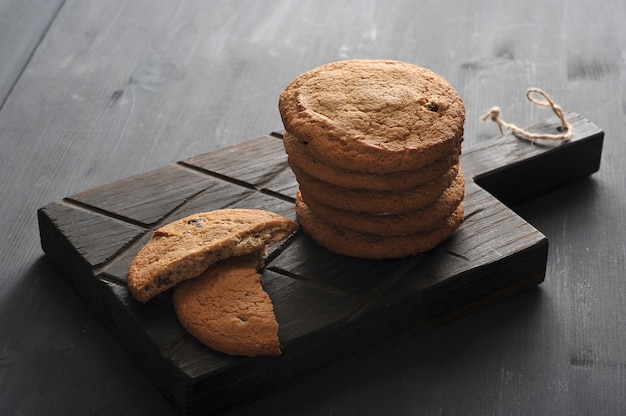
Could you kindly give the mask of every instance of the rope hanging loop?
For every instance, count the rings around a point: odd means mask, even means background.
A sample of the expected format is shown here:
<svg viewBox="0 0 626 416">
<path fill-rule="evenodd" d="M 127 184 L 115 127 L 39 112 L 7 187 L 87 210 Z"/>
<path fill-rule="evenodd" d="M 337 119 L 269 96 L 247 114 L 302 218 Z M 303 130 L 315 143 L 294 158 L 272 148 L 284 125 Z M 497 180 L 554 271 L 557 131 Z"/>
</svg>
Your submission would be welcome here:
<svg viewBox="0 0 626 416">
<path fill-rule="evenodd" d="M 506 122 L 500 118 L 500 108 L 496 106 L 493 107 L 484 115 L 479 119 L 483 122 L 490 120 L 497 124 L 501 134 L 504 135 L 506 128 L 521 137 L 532 140 L 569 140 L 573 134 L 573 129 L 569 121 L 567 121 L 562 109 L 546 92 L 538 88 L 529 88 L 526 93 L 527 99 L 534 104 L 541 107 L 550 107 L 553 112 L 559 119 L 561 123 L 558 134 L 542 134 L 529 132 L 511 123 Z M 536 95 L 540 95 L 539 99 Z"/>
</svg>

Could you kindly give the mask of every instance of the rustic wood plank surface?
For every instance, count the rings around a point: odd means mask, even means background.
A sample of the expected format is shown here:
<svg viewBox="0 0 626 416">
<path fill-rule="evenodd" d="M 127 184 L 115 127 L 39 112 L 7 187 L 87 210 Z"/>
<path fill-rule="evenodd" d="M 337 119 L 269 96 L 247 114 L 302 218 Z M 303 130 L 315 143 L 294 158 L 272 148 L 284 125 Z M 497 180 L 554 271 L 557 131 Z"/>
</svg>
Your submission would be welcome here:
<svg viewBox="0 0 626 416">
<path fill-rule="evenodd" d="M 131 299 L 126 288 L 126 273 L 133 257 L 159 226 L 200 211 L 237 207 L 269 210 L 295 219 L 296 178 L 288 167 L 287 156 L 278 135 L 264 137 L 188 159 L 175 165 L 120 180 L 51 203 L 39 210 L 41 244 L 46 254 L 130 353 L 177 410 L 184 415 L 219 411 L 247 402 L 313 370 L 380 345 L 463 316 L 536 286 L 545 279 L 548 239 L 474 182 L 475 177 L 491 178 L 490 183 L 508 195 L 532 197 L 598 171 L 604 132 L 578 115 L 567 115 L 575 130 L 571 141 L 545 146 L 507 134 L 465 151 L 461 160 L 466 177 L 465 220 L 452 237 L 428 253 L 401 260 L 367 261 L 339 256 L 319 247 L 300 231 L 286 242 L 270 246 L 263 283 L 275 306 L 283 355 L 269 359 L 225 357 L 199 345 L 176 321 L 168 292 L 146 306 Z M 555 131 L 559 121 L 541 123 L 543 132 Z M 572 159 L 578 163 L 574 174 L 567 169 Z"/>
<path fill-rule="evenodd" d="M 0 65 L 0 109 L 2 108 L 11 91 L 29 62 L 37 47 L 53 20 L 62 3 L 62 0 L 48 1 L 44 0 L 28 2 L 17 0 L 0 0 L 0 57 L 2 57 L 2 65 Z"/>
<path fill-rule="evenodd" d="M 37 208 L 70 195 L 281 129 L 276 103 L 279 92 L 292 77 L 327 61 L 356 57 L 399 59 L 426 66 L 445 76 L 459 91 L 467 107 L 466 148 L 497 135 L 497 127 L 477 121 L 489 107 L 500 104 L 504 119 L 526 126 L 545 118 L 545 111 L 534 107 L 522 97 L 529 86 L 542 87 L 566 109 L 589 118 L 607 133 L 600 170 L 591 177 L 514 208 L 550 240 L 545 282 L 536 290 L 340 366 L 322 370 L 267 397 L 230 412 L 234 415 L 259 414 L 490 414 L 617 415 L 625 413 L 626 343 L 625 223 L 626 173 L 624 166 L 626 43 L 626 6 L 623 2 L 463 1 L 428 3 L 407 1 L 252 1 L 248 2 L 140 1 L 47 2 L 44 8 L 6 0 L 0 3 L 0 62 L 4 104 L 0 109 L 1 226 L 0 345 L 0 408 L 3 414 L 176 414 L 137 365 L 44 256 L 38 244 Z"/>
</svg>

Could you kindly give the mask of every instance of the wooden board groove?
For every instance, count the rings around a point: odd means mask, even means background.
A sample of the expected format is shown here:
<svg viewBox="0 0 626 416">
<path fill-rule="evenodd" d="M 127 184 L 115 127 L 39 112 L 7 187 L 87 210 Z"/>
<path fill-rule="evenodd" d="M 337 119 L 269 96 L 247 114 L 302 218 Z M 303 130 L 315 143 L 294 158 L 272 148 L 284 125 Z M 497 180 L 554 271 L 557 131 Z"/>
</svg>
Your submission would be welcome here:
<svg viewBox="0 0 626 416">
<path fill-rule="evenodd" d="M 133 300 L 125 285 L 126 271 L 134 255 L 160 224 L 197 212 L 228 207 L 262 208 L 296 219 L 293 203 L 297 185 L 283 149 L 280 133 L 273 133 L 233 146 L 183 160 L 178 163 L 73 195 L 38 209 L 42 249 L 56 265 L 182 415 L 222 410 L 265 394 L 303 374 L 356 353 L 362 353 L 487 306 L 541 283 L 544 279 L 548 249 L 548 239 L 485 189 L 510 203 L 519 202 L 595 172 L 599 167 L 604 133 L 599 128 L 577 114 L 566 115 L 575 126 L 574 138 L 566 143 L 550 144 L 532 143 L 507 134 L 465 150 L 461 161 L 467 180 L 465 201 L 466 218 L 455 234 L 430 252 L 401 260 L 367 261 L 335 255 L 318 246 L 300 230 L 284 243 L 270 246 L 269 263 L 263 273 L 263 284 L 274 302 L 283 354 L 278 357 L 254 358 L 231 357 L 206 349 L 186 333 L 176 319 L 168 292 L 143 305 Z M 548 120 L 532 128 L 551 132 L 557 120 Z"/>
</svg>

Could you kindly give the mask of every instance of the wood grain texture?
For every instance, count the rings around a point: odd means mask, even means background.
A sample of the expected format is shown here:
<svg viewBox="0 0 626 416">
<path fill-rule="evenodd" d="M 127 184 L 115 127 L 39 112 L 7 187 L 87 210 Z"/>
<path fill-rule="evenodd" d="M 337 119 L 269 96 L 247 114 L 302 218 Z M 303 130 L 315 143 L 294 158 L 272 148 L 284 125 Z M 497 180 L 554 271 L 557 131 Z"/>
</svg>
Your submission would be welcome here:
<svg viewBox="0 0 626 416">
<path fill-rule="evenodd" d="M 0 111 L 19 78 L 56 15 L 62 4 L 62 0 L 25 2 L 17 0 L 1 0 L 0 5 L 0 57 L 2 57 L 2 65 L 0 65 Z"/>
<path fill-rule="evenodd" d="M 126 273 L 131 260 L 160 225 L 196 212 L 231 207 L 266 209 L 295 219 L 294 202 L 297 185 L 278 134 L 270 135 L 188 159 L 171 166 L 85 191 L 39 209 L 42 248 L 128 349 L 180 413 L 188 414 L 217 411 L 252 399 L 309 372 L 356 353 L 360 353 L 486 307 L 543 282 L 549 245 L 545 237 L 495 198 L 474 183 L 473 177 L 489 178 L 489 183 L 498 184 L 498 176 L 507 179 L 502 193 L 518 195 L 518 200 L 543 193 L 598 170 L 604 132 L 580 116 L 569 114 L 575 125 L 575 136 L 570 142 L 544 146 L 508 135 L 464 152 L 461 159 L 468 178 L 464 203 L 466 219 L 453 236 L 428 253 L 401 260 L 367 261 L 340 256 L 318 246 L 301 231 L 285 242 L 271 246 L 262 282 L 274 303 L 283 353 L 280 357 L 245 359 L 225 356 L 202 346 L 184 331 L 174 316 L 169 291 L 146 305 L 134 301 L 125 287 Z M 564 168 L 572 160 L 577 160 L 577 175 Z M 551 129 L 556 123 L 553 119 L 534 128 Z M 528 181 L 532 175 L 541 175 L 544 181 Z"/>
</svg>

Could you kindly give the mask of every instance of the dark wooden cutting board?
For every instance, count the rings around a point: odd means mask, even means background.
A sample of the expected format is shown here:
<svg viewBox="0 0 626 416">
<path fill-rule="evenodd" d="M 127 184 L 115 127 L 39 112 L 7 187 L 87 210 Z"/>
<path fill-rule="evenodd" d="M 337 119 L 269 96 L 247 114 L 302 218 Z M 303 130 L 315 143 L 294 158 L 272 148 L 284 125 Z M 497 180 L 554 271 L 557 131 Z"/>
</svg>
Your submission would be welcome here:
<svg viewBox="0 0 626 416">
<path fill-rule="evenodd" d="M 543 282 L 548 251 L 548 239 L 507 207 L 588 175 L 599 169 L 604 133 L 595 125 L 574 113 L 566 115 L 574 127 L 574 137 L 567 142 L 532 142 L 507 134 L 464 150 L 461 163 L 467 181 L 465 202 L 466 219 L 454 235 L 430 252 L 401 260 L 369 261 L 339 256 L 322 249 L 300 231 L 281 245 L 272 246 L 268 264 L 263 273 L 263 283 L 274 303 L 283 353 L 280 357 L 252 358 L 230 357 L 205 348 L 188 335 L 176 320 L 169 292 L 143 305 L 133 300 L 125 287 L 126 270 L 138 250 L 147 242 L 154 228 L 196 212 L 231 207 L 267 209 L 295 219 L 293 199 L 298 185 L 287 164 L 280 133 L 273 133 L 235 146 L 200 155 L 157 170 L 118 181 L 68 197 L 40 208 L 38 212 L 42 249 L 91 306 L 179 412 L 185 414 L 220 410 L 257 397 L 301 375 L 358 352 L 365 352 L 487 306 Z M 532 127 L 531 131 L 554 133 L 559 122 L 553 118 Z"/>
</svg>

